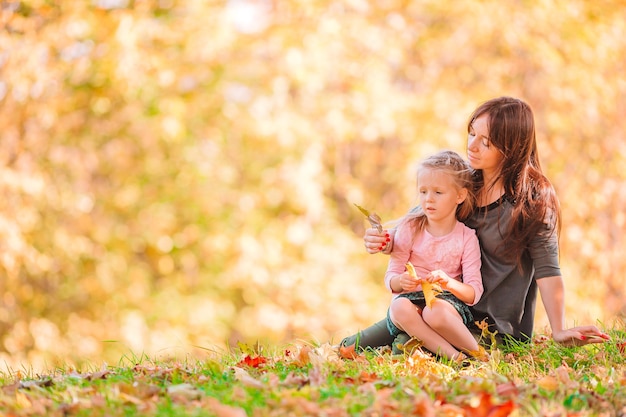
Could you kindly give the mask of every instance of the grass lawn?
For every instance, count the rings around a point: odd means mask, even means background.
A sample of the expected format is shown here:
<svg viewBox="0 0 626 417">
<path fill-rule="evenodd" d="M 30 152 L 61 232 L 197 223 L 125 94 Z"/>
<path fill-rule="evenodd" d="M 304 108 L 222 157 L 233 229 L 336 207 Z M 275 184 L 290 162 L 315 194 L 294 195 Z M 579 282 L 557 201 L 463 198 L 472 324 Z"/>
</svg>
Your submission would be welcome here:
<svg viewBox="0 0 626 417">
<path fill-rule="evenodd" d="M 626 330 L 622 324 L 605 330 L 613 338 L 606 343 L 575 348 L 563 347 L 542 336 L 535 336 L 533 343 L 488 349 L 489 360 L 458 364 L 435 358 L 418 347 L 402 355 L 392 355 L 388 349 L 366 351 L 359 354 L 327 344 L 301 343 L 280 347 L 270 346 L 241 346 L 226 352 L 215 352 L 202 361 L 154 361 L 147 357 L 124 358 L 118 366 L 89 369 L 56 369 L 44 375 L 25 375 L 19 372 L 0 374 L 0 415 L 11 416 L 215 416 L 221 417 L 254 416 L 491 416 L 626 416 Z"/>
</svg>

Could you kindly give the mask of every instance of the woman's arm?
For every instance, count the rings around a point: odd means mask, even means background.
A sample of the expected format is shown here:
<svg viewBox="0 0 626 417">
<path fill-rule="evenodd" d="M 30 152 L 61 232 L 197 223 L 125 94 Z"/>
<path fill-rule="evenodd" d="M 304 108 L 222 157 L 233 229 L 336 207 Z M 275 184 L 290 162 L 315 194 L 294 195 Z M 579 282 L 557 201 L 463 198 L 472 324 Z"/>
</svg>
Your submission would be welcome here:
<svg viewBox="0 0 626 417">
<path fill-rule="evenodd" d="M 591 343 L 601 343 L 611 338 L 608 335 L 602 332 L 595 326 L 581 326 L 565 329 L 564 286 L 563 281 L 561 276 L 553 276 L 539 279 L 536 280 L 552 331 L 552 335 L 554 340 L 565 345 L 583 345 Z"/>
<path fill-rule="evenodd" d="M 416 281 L 408 274 L 406 266 L 410 260 L 413 248 L 413 233 L 406 227 L 399 226 L 394 233 L 394 249 L 389 258 L 387 270 L 384 279 L 385 285 L 393 293 L 400 293 L 406 291 L 416 291 L 420 281 Z"/>
<path fill-rule="evenodd" d="M 364 240 L 364 244 L 366 249 L 368 253 L 373 254 L 380 252 L 387 254 L 391 253 L 393 245 L 393 236 L 395 233 L 395 229 L 385 230 L 380 234 L 376 228 L 369 228 L 365 230 Z"/>
<path fill-rule="evenodd" d="M 364 241 L 365 247 L 368 253 L 373 254 L 381 252 L 385 254 L 389 254 L 392 252 L 394 244 L 394 237 L 397 227 L 392 228 L 384 231 L 380 234 L 377 229 L 373 228 L 366 229 L 364 237 Z M 418 213 L 421 210 L 419 205 L 410 209 L 407 215 Z M 397 221 L 390 223 L 397 225 Z"/>
</svg>

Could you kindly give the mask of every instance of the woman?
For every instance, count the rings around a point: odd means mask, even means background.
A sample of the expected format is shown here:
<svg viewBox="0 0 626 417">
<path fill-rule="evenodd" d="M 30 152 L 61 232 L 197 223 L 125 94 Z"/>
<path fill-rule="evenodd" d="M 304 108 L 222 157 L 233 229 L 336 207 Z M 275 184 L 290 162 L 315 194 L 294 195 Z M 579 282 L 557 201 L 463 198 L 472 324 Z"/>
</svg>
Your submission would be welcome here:
<svg viewBox="0 0 626 417">
<path fill-rule="evenodd" d="M 497 331 L 500 337 L 526 341 L 532 337 L 537 289 L 540 292 L 555 341 L 567 345 L 580 345 L 605 342 L 610 337 L 593 325 L 565 328 L 564 305 L 564 287 L 558 259 L 558 233 L 560 226 L 560 208 L 554 189 L 541 170 L 536 143 L 534 117 L 530 106 L 517 98 L 501 97 L 484 102 L 474 111 L 469 120 L 467 151 L 469 164 L 475 171 L 474 176 L 478 209 L 463 223 L 476 230 L 481 247 L 482 273 L 484 292 L 480 301 L 470 308 L 476 321 L 486 320 L 491 331 Z M 392 344 L 393 338 L 386 329 L 386 322 L 383 320 L 358 333 L 343 340 L 342 345 L 346 346 L 358 343 L 359 347 L 374 347 Z M 368 229 L 364 237 L 365 245 L 369 253 L 393 250 L 393 233 L 380 233 L 375 229 Z"/>
</svg>

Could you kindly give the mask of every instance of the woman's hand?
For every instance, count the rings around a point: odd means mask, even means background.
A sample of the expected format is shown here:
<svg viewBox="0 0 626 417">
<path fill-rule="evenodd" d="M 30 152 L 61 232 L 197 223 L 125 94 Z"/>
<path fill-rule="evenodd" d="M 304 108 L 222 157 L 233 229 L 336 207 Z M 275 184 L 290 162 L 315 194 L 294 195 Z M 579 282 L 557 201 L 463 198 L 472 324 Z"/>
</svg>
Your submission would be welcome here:
<svg viewBox="0 0 626 417">
<path fill-rule="evenodd" d="M 369 228 L 365 230 L 364 240 L 364 244 L 366 249 L 368 253 L 373 254 L 377 253 L 384 250 L 390 240 L 390 236 L 387 230 L 383 230 L 380 234 L 376 228 Z"/>
<path fill-rule="evenodd" d="M 602 332 L 595 326 L 580 326 L 555 332 L 553 332 L 553 339 L 557 342 L 565 346 L 580 346 L 588 344 L 601 343 L 610 340 L 610 336 Z"/>
</svg>

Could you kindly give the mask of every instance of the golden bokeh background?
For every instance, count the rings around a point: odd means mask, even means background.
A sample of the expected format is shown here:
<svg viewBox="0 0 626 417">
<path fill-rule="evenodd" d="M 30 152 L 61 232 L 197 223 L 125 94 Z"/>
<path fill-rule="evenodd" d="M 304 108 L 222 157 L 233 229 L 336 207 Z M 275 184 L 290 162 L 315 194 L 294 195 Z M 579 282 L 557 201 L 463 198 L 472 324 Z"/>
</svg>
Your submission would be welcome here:
<svg viewBox="0 0 626 417">
<path fill-rule="evenodd" d="M 387 259 L 365 253 L 362 242 L 365 220 L 352 203 L 370 208 L 389 220 L 399 217 L 415 203 L 413 167 L 418 160 L 442 147 L 465 153 L 467 116 L 482 100 L 507 94 L 525 99 L 535 110 L 542 163 L 561 198 L 564 222 L 561 238 L 561 261 L 567 287 L 567 324 L 597 323 L 607 325 L 625 314 L 626 100 L 626 3 L 622 1 L 515 1 L 511 0 L 449 1 L 92 0 L 64 2 L 2 1 L 0 40 L 0 310 L 0 360 L 8 367 L 40 368 L 151 356 L 197 357 L 239 343 L 334 342 L 384 316 L 389 296 L 381 285 Z M 547 323 L 539 303 L 536 329 L 543 332 Z"/>
</svg>

